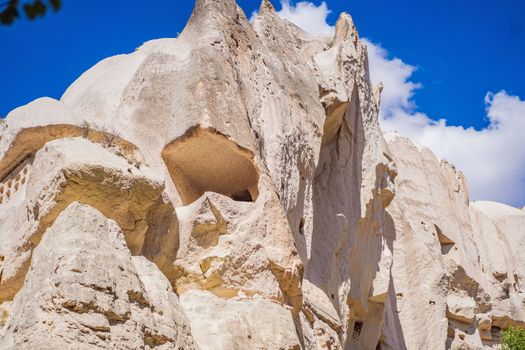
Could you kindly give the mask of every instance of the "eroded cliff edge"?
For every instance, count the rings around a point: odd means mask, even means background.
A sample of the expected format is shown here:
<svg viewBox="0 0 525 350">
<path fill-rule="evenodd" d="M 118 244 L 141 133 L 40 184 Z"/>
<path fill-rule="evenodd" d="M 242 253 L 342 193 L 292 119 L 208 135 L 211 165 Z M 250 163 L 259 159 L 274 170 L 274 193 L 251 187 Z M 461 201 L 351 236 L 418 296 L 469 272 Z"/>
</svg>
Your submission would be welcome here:
<svg viewBox="0 0 525 350">
<path fill-rule="evenodd" d="M 10 112 L 0 134 L 0 349 L 56 348 L 173 349 L 405 349 L 475 348 L 498 346 L 499 330 L 510 324 L 525 324 L 524 284 L 525 262 L 520 250 L 525 244 L 525 211 L 490 203 L 469 203 L 465 179 L 454 167 L 397 135 L 383 135 L 377 123 L 381 90 L 370 85 L 367 53 L 349 14 L 340 15 L 333 38 L 315 37 L 280 19 L 270 3 L 265 0 L 252 24 L 233 0 L 198 0 L 186 28 L 177 39 L 159 39 L 144 44 L 133 53 L 109 58 L 97 64 L 69 87 L 60 101 L 42 98 Z"/>
</svg>

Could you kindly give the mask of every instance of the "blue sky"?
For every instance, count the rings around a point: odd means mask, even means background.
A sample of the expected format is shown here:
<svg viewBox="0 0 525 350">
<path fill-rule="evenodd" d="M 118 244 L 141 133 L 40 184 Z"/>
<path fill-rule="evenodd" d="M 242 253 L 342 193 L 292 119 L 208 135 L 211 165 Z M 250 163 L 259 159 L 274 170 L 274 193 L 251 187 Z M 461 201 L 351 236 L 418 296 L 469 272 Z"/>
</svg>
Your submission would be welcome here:
<svg viewBox="0 0 525 350">
<path fill-rule="evenodd" d="M 421 83 L 425 87 L 417 92 L 417 106 L 431 115 L 446 116 L 450 124 L 480 127 L 485 126 L 483 97 L 487 91 L 505 90 L 514 95 L 525 96 L 525 65 L 522 61 L 525 54 L 525 2 L 520 0 L 482 1 L 477 0 L 405 1 L 378 0 L 373 2 L 361 0 L 336 1 L 328 0 L 327 5 L 332 11 L 328 18 L 328 23 L 334 23 L 339 13 L 345 10 L 352 15 L 362 36 L 380 44 L 392 54 L 417 67 L 412 79 Z M 59 97 L 64 90 L 80 74 L 101 59 L 115 54 L 129 52 L 148 39 L 174 36 L 181 31 L 191 12 L 192 1 L 85 1 L 63 0 L 64 6 L 62 11 L 35 22 L 21 21 L 10 27 L 0 27 L 0 40 L 2 47 L 0 58 L 0 75 L 3 81 L 0 87 L 0 116 L 4 116 L 12 109 L 41 96 Z M 238 1 L 249 14 L 258 7 L 259 1 Z M 279 1 L 274 1 L 276 7 L 280 8 Z"/>
<path fill-rule="evenodd" d="M 373 74 L 373 80 L 392 81 L 389 85 L 393 108 L 383 112 L 387 128 L 399 129 L 442 156 L 455 162 L 465 172 L 476 188 L 484 187 L 502 174 L 493 174 L 492 178 L 476 181 L 476 172 L 488 172 L 478 164 L 466 164 L 470 154 L 457 155 L 437 144 L 435 132 L 445 137 L 451 137 L 452 126 L 460 126 L 460 143 L 471 142 L 465 135 L 476 136 L 475 144 L 483 144 L 508 137 L 506 133 L 489 133 L 502 120 L 489 115 L 507 115 L 507 110 L 512 110 L 518 125 L 523 125 L 522 104 L 525 112 L 525 21 L 525 2 L 520 0 L 481 1 L 477 0 L 404 1 L 326 0 L 326 6 L 322 7 L 321 1 L 313 0 L 309 10 L 327 11 L 325 20 L 329 26 L 334 24 L 341 11 L 349 12 L 353 17 L 361 36 L 370 41 L 378 72 L 383 67 L 386 74 Z M 95 0 L 85 1 L 63 0 L 63 9 L 57 14 L 48 14 L 44 19 L 33 22 L 21 20 L 10 27 L 0 27 L 0 40 L 2 47 L 0 58 L 0 116 L 5 116 L 11 110 L 41 96 L 59 97 L 79 75 L 103 58 L 117 54 L 130 52 L 147 40 L 163 37 L 174 37 L 181 31 L 191 13 L 193 1 L 109 1 Z M 525 152 L 516 148 L 525 144 L 508 144 L 484 162 L 499 161 L 498 167 L 508 166 L 503 161 L 517 163 L 511 175 L 513 187 L 484 193 L 478 189 L 474 190 L 474 199 L 495 199 L 519 206 L 525 205 L 525 156 L 501 158 L 499 154 L 509 152 L 511 145 L 516 153 Z M 240 4 L 249 16 L 259 5 L 259 1 L 241 0 Z M 445 125 L 434 125 L 433 120 L 446 119 Z M 293 2 L 287 5 L 291 12 L 298 10 Z M 282 7 L 279 0 L 272 0 L 278 10 Z M 516 125 L 507 123 L 509 129 Z M 525 140 L 525 131 L 520 131 Z M 480 152 L 488 153 L 480 147 Z"/>
</svg>

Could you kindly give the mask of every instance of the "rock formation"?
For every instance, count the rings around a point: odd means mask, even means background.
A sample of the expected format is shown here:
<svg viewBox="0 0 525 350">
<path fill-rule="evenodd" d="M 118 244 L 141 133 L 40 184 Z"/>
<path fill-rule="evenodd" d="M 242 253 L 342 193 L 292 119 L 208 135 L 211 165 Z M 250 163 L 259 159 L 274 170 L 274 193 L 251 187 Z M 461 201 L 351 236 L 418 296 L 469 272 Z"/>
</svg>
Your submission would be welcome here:
<svg viewBox="0 0 525 350">
<path fill-rule="evenodd" d="M 149 41 L 130 54 L 109 58 L 95 65 L 70 86 L 59 101 L 44 97 L 11 112 L 0 130 L 0 349 L 460 349 L 494 348 L 499 344 L 499 332 L 510 324 L 525 326 L 525 211 L 494 203 L 469 203 L 465 178 L 453 166 L 397 135 L 383 135 L 378 124 L 381 85 L 374 89 L 370 84 L 367 52 L 349 15 L 341 14 L 333 38 L 311 36 L 278 16 L 269 1 L 265 0 L 252 24 L 234 0 L 197 0 L 190 20 L 179 38 Z"/>
</svg>

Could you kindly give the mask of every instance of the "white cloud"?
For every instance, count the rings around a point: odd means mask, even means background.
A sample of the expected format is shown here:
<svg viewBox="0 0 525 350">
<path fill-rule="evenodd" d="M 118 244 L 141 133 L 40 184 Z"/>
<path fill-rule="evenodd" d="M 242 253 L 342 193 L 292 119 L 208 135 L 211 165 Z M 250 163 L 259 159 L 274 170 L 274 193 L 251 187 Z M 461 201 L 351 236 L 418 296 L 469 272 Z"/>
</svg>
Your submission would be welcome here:
<svg viewBox="0 0 525 350">
<path fill-rule="evenodd" d="M 508 94 L 503 90 L 495 94 L 488 93 L 485 99 L 488 117 L 490 121 L 489 126 L 479 131 L 471 128 L 447 126 L 445 120 L 435 123 L 428 123 L 414 133 L 406 135 L 432 149 L 435 153 L 457 165 L 465 174 L 468 180 L 470 191 L 473 199 L 484 199 L 500 201 L 522 207 L 525 203 L 525 102 L 516 97 Z M 398 121 L 402 126 L 404 121 Z"/>
<path fill-rule="evenodd" d="M 394 113 L 399 110 L 411 110 L 415 107 L 412 98 L 415 90 L 421 87 L 421 84 L 415 83 L 408 80 L 412 74 L 416 69 L 415 67 L 407 64 L 398 58 L 389 59 L 387 51 L 380 46 L 372 43 L 366 39 L 361 40 L 367 45 L 369 56 L 370 74 L 372 82 L 375 84 L 382 82 L 384 86 L 381 98 L 382 104 L 382 112 L 387 115 Z"/>
<path fill-rule="evenodd" d="M 481 130 L 468 127 L 447 125 L 446 119 L 436 120 L 417 110 L 413 95 L 417 89 L 422 88 L 421 84 L 409 80 L 416 68 L 397 58 L 389 58 L 387 50 L 363 38 L 368 47 L 371 79 L 374 85 L 381 81 L 384 85 L 380 117 L 383 130 L 394 130 L 429 148 L 440 157 L 456 165 L 467 177 L 471 199 L 478 200 L 494 200 L 522 207 L 525 203 L 525 101 L 516 96 L 512 96 L 504 91 L 496 93 L 487 93 L 485 99 L 487 115 L 490 122 L 489 126 Z M 313 34 L 331 35 L 335 28 L 327 23 L 327 16 L 331 13 L 325 1 L 318 6 L 310 2 L 303 1 L 294 5 L 288 0 L 282 0 L 279 15 Z"/>
<path fill-rule="evenodd" d="M 325 35 L 331 35 L 334 31 L 334 27 L 329 25 L 327 22 L 327 18 L 331 11 L 328 8 L 327 4 L 323 2 L 318 6 L 310 2 L 302 1 L 294 5 L 291 4 L 289 0 L 281 1 L 282 9 L 277 13 L 280 17 L 289 21 L 295 24 L 307 32 L 314 34 Z"/>
<path fill-rule="evenodd" d="M 428 147 L 438 156 L 456 165 L 465 175 L 468 181 L 470 195 L 472 200 L 492 200 L 522 207 L 525 203 L 525 101 L 504 91 L 495 94 L 489 93 L 485 96 L 486 112 L 490 123 L 486 128 L 479 130 L 469 127 L 447 125 L 446 119 L 434 120 L 424 113 L 416 111 L 413 97 L 415 90 L 422 86 L 409 80 L 415 68 L 406 64 L 397 58 L 389 59 L 386 51 L 378 45 L 367 42 L 370 62 L 371 80 L 375 84 L 382 80 L 385 86 L 382 99 L 381 122 L 383 130 L 392 130 L 409 137 L 418 144 Z"/>
<path fill-rule="evenodd" d="M 281 0 L 281 10 L 278 11 L 278 14 L 281 18 L 285 19 L 298 26 L 307 32 L 318 35 L 332 35 L 335 30 L 335 26 L 330 26 L 327 22 L 327 18 L 331 11 L 328 8 L 327 4 L 323 2 L 318 6 L 311 2 L 307 1 L 301 1 L 293 5 L 289 0 Z M 250 22 L 254 19 L 257 14 L 256 10 L 252 15 Z"/>
</svg>

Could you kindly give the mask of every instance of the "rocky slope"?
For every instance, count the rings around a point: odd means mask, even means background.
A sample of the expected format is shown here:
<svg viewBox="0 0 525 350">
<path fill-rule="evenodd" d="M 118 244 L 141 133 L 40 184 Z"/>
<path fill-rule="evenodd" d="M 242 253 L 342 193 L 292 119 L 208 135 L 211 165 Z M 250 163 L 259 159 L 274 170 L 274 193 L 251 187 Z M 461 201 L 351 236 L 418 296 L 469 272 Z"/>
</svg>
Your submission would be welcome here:
<svg viewBox="0 0 525 350">
<path fill-rule="evenodd" d="M 500 330 L 511 324 L 525 325 L 525 255 L 525 211 L 493 203 L 469 203 L 466 182 L 460 172 L 425 149 L 419 149 L 401 136 L 382 134 L 378 122 L 381 87 L 372 88 L 369 77 L 367 52 L 349 15 L 341 14 L 333 38 L 314 37 L 278 17 L 270 2 L 265 0 L 252 24 L 233 0 L 198 0 L 186 28 L 178 38 L 149 41 L 129 55 L 116 56 L 100 62 L 71 85 L 59 101 L 43 97 L 10 113 L 0 132 L 0 349 L 449 349 L 497 348 Z"/>
</svg>

